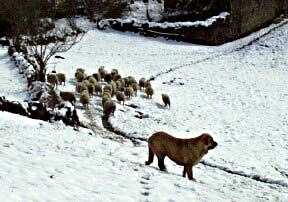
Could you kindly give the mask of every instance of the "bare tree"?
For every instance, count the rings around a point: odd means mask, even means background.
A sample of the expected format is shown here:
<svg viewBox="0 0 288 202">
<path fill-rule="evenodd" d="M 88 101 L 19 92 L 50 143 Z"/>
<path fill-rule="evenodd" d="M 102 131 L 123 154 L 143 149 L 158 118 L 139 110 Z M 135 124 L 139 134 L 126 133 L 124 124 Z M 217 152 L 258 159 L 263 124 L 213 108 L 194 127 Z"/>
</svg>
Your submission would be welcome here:
<svg viewBox="0 0 288 202">
<path fill-rule="evenodd" d="M 37 62 L 36 69 L 37 80 L 45 81 L 46 67 L 49 60 L 58 53 L 67 51 L 74 45 L 81 40 L 84 34 L 80 31 L 74 23 L 73 17 L 75 13 L 76 3 L 77 0 L 64 0 L 64 5 L 70 5 L 66 8 L 67 25 L 65 29 L 60 29 L 55 26 L 55 15 L 58 8 L 55 0 L 18 0 L 8 1 L 0 0 L 1 5 L 0 10 L 0 19 L 9 25 L 5 31 L 5 35 L 11 38 L 15 47 L 18 51 L 26 44 L 29 54 L 35 56 Z"/>
<path fill-rule="evenodd" d="M 59 53 L 68 51 L 71 48 L 77 43 L 81 41 L 84 35 L 85 34 L 77 29 L 75 31 L 74 25 L 70 26 L 66 29 L 59 29 L 55 28 L 43 34 L 31 35 L 26 41 L 29 54 L 34 55 L 38 64 L 36 71 L 37 78 L 36 79 L 40 81 L 45 81 L 45 76 L 46 74 L 48 61 L 54 56 Z"/>
</svg>

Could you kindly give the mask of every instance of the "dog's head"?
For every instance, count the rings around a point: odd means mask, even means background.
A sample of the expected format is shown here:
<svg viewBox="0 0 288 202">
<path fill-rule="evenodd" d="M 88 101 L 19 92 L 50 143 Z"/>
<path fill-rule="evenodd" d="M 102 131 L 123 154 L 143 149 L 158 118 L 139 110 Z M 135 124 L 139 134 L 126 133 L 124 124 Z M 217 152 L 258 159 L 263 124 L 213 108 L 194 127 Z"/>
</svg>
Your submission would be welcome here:
<svg viewBox="0 0 288 202">
<path fill-rule="evenodd" d="M 205 146 L 208 150 L 214 149 L 218 144 L 218 143 L 214 141 L 211 135 L 207 133 L 203 133 L 201 136 L 201 140 L 204 142 Z"/>
</svg>

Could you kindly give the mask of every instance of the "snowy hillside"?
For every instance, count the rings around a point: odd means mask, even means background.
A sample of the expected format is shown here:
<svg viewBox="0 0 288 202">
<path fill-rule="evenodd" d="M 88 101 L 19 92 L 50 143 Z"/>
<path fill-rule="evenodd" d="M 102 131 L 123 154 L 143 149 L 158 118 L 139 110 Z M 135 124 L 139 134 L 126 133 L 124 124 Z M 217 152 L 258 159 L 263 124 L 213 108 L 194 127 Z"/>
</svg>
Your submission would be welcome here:
<svg viewBox="0 0 288 202">
<path fill-rule="evenodd" d="M 64 54 L 65 60 L 57 61 L 56 71 L 67 73 L 69 80 L 66 86 L 59 86 L 60 90 L 75 90 L 74 72 L 78 67 L 84 68 L 90 74 L 97 72 L 99 66 L 104 65 L 107 70 L 118 68 L 122 76 L 135 76 L 137 80 L 142 77 L 156 78 L 151 82 L 155 92 L 152 100 L 148 100 L 143 92 L 139 92 L 138 96 L 127 102 L 135 104 L 138 108 L 117 105 L 116 115 L 109 120 L 115 128 L 125 132 L 133 138 L 141 137 L 145 139 L 158 130 L 163 130 L 179 137 L 193 137 L 203 132 L 210 132 L 219 145 L 204 158 L 207 165 L 199 164 L 194 167 L 195 182 L 181 177 L 182 167 L 165 158 L 168 173 L 159 172 L 156 158 L 151 166 L 143 165 L 148 155 L 147 143 L 143 141 L 138 145 L 105 130 L 101 124 L 102 109 L 99 98 L 94 98 L 90 106 L 90 117 L 97 127 L 92 131 L 82 129 L 78 132 L 60 123 L 50 123 L 34 120 L 0 111 L 0 184 L 2 188 L 0 192 L 1 201 L 145 201 L 283 201 L 288 201 L 288 135 L 288 93 L 287 89 L 288 63 L 288 25 L 281 26 L 257 41 L 253 40 L 272 29 L 275 24 L 243 39 L 216 47 L 203 46 L 141 37 L 137 35 L 108 31 L 103 32 L 95 30 L 89 31 L 81 42 Z M 25 84 L 7 56 L 5 48 L 0 49 L 0 95 L 22 100 L 26 97 Z M 161 93 L 167 93 L 171 99 L 171 108 L 164 108 L 161 98 Z M 138 111 L 148 116 L 142 119 L 135 118 Z M 260 180 L 243 177 L 244 176 L 258 176 Z M 51 63 L 49 71 L 54 70 Z M 77 110 L 82 110 L 80 103 Z"/>
</svg>

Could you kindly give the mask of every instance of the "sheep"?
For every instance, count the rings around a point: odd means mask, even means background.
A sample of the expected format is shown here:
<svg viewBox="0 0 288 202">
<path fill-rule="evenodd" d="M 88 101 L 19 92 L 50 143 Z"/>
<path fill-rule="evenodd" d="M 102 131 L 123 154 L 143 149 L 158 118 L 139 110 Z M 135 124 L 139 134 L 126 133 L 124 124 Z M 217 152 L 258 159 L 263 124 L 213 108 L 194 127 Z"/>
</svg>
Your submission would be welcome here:
<svg viewBox="0 0 288 202">
<path fill-rule="evenodd" d="M 112 69 L 111 72 L 112 77 L 114 77 L 114 75 L 119 74 L 118 71 L 118 69 Z"/>
<path fill-rule="evenodd" d="M 127 87 L 126 89 L 125 87 L 124 94 L 129 98 L 127 99 L 132 99 L 130 98 L 134 95 L 134 91 L 132 87 Z"/>
<path fill-rule="evenodd" d="M 76 92 L 81 93 L 85 90 L 88 90 L 87 86 L 82 82 L 81 83 L 77 83 L 76 86 Z"/>
<path fill-rule="evenodd" d="M 85 69 L 81 68 L 77 68 L 76 71 L 77 72 L 81 72 L 83 75 L 85 73 Z"/>
<path fill-rule="evenodd" d="M 98 83 L 96 79 L 92 76 L 89 78 L 89 82 L 93 84 L 94 86 Z"/>
<path fill-rule="evenodd" d="M 146 79 L 145 78 L 141 78 L 139 81 L 139 85 L 141 91 L 142 88 L 145 88 L 146 84 Z"/>
<path fill-rule="evenodd" d="M 122 78 L 120 74 L 116 74 L 114 75 L 113 76 L 113 81 L 117 81 L 121 79 Z"/>
<path fill-rule="evenodd" d="M 81 93 L 80 97 L 80 101 L 83 105 L 85 109 L 86 108 L 87 110 L 88 106 L 89 102 L 90 104 L 90 99 L 89 92 L 86 90 L 85 90 Z"/>
<path fill-rule="evenodd" d="M 115 95 L 117 91 L 117 86 L 115 82 L 113 80 L 110 85 L 111 85 L 112 89 L 112 95 Z"/>
<path fill-rule="evenodd" d="M 88 91 L 90 96 L 92 97 L 95 90 L 95 88 L 94 84 L 90 83 L 87 85 Z"/>
<path fill-rule="evenodd" d="M 110 73 L 106 73 L 104 77 L 104 81 L 108 83 L 110 83 L 112 79 L 112 74 Z"/>
<path fill-rule="evenodd" d="M 60 93 L 60 97 L 65 101 L 69 101 L 72 105 L 74 105 L 76 101 L 76 98 L 73 92 L 65 92 L 61 91 Z"/>
<path fill-rule="evenodd" d="M 132 87 L 135 94 L 135 96 L 137 96 L 137 92 L 138 88 L 137 83 L 132 83 L 131 86 Z"/>
<path fill-rule="evenodd" d="M 82 83 L 88 87 L 88 85 L 91 83 L 87 80 L 83 80 Z"/>
<path fill-rule="evenodd" d="M 145 83 L 145 88 L 150 87 L 151 87 L 151 84 L 149 80 L 148 79 Z"/>
<path fill-rule="evenodd" d="M 168 95 L 166 94 L 162 94 L 162 99 L 166 108 L 167 104 L 168 105 L 170 109 L 170 99 Z"/>
<path fill-rule="evenodd" d="M 102 88 L 100 84 L 98 83 L 96 84 L 94 89 L 97 95 L 103 94 L 102 93 Z"/>
<path fill-rule="evenodd" d="M 123 105 L 124 107 L 125 97 L 125 96 L 123 92 L 117 91 L 116 94 L 116 98 L 120 103 L 121 105 L 121 101 L 123 101 Z"/>
<path fill-rule="evenodd" d="M 128 85 L 133 85 L 131 84 L 136 83 L 137 85 L 137 82 L 135 78 L 131 76 L 128 76 Z"/>
<path fill-rule="evenodd" d="M 104 107 L 105 102 L 112 100 L 110 99 L 112 98 L 108 95 L 103 95 L 102 100 L 102 106 Z"/>
<path fill-rule="evenodd" d="M 101 66 L 98 70 L 99 76 L 100 74 L 101 79 L 105 79 L 104 78 L 106 74 L 108 72 L 106 71 L 104 66 Z"/>
<path fill-rule="evenodd" d="M 112 113 L 114 117 L 114 113 L 116 109 L 116 104 L 114 102 L 110 101 L 106 101 L 104 104 L 103 110 L 104 116 L 105 117 L 109 117 Z"/>
<path fill-rule="evenodd" d="M 125 84 L 125 80 L 126 79 L 122 78 L 119 80 L 122 84 L 122 87 L 125 87 L 126 83 Z"/>
<path fill-rule="evenodd" d="M 104 91 L 102 96 L 108 96 L 110 99 L 112 96 L 110 91 L 109 91 Z"/>
<path fill-rule="evenodd" d="M 58 82 L 58 78 L 56 74 L 47 74 L 47 79 L 48 83 L 50 83 L 54 89 L 55 86 L 55 84 L 57 89 Z"/>
<path fill-rule="evenodd" d="M 62 82 L 64 86 L 66 82 L 66 75 L 63 73 L 58 73 L 57 75 L 59 84 L 62 85 Z"/>
<path fill-rule="evenodd" d="M 126 87 L 129 85 L 129 81 L 128 77 L 124 77 L 123 79 L 124 83 L 124 87 L 125 85 Z"/>
<path fill-rule="evenodd" d="M 152 99 L 152 95 L 154 94 L 154 91 L 152 87 L 150 86 L 148 86 L 145 90 L 146 95 L 147 93 L 147 97 Z"/>
<path fill-rule="evenodd" d="M 121 82 L 122 81 L 117 80 L 119 81 L 116 81 L 116 86 L 118 91 L 122 91 L 121 90 L 123 86 Z"/>
<path fill-rule="evenodd" d="M 112 94 L 112 85 L 108 84 L 109 85 L 105 85 L 103 89 L 104 92 L 110 92 L 111 96 Z"/>
<path fill-rule="evenodd" d="M 101 78 L 99 73 L 95 73 L 91 75 L 96 79 L 97 82 L 101 81 Z"/>
<path fill-rule="evenodd" d="M 78 71 L 75 73 L 75 77 L 77 81 L 78 82 L 82 82 L 85 78 L 85 74 L 80 71 Z"/>
</svg>

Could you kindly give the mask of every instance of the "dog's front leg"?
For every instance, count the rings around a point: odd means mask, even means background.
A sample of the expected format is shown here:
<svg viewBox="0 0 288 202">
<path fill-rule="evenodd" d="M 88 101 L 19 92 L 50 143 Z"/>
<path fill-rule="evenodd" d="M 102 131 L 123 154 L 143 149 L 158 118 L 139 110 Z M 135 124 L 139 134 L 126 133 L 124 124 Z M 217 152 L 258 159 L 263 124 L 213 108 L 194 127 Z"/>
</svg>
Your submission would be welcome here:
<svg viewBox="0 0 288 202">
<path fill-rule="evenodd" d="M 186 168 L 186 170 L 189 180 L 195 180 L 193 176 L 193 174 L 192 165 L 187 165 Z"/>
<path fill-rule="evenodd" d="M 184 165 L 183 172 L 182 176 L 185 178 L 186 174 L 187 170 L 186 172 L 186 165 Z"/>
</svg>

